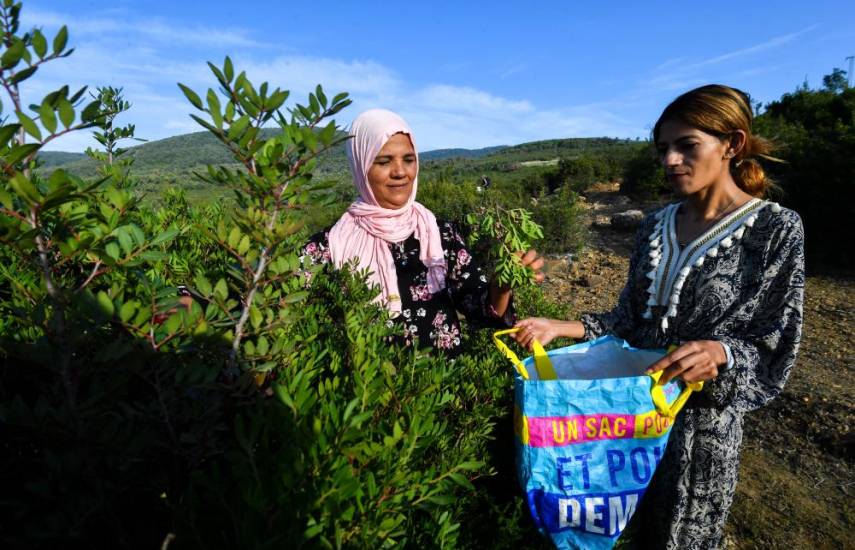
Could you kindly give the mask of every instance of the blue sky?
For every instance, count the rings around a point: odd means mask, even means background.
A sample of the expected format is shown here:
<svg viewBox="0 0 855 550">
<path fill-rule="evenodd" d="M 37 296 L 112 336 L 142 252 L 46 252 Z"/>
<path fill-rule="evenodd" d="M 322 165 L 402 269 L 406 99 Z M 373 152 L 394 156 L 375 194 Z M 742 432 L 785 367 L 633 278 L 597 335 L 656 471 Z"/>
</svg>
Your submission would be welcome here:
<svg viewBox="0 0 855 550">
<path fill-rule="evenodd" d="M 23 27 L 39 26 L 52 34 L 63 23 L 69 27 L 73 56 L 45 66 L 34 80 L 24 83 L 25 99 L 34 100 L 62 84 L 123 86 L 134 108 L 120 120 L 137 124 L 137 135 L 151 140 L 201 129 L 187 116 L 191 109 L 175 84 L 178 80 L 199 91 L 215 84 L 204 62 L 220 63 L 227 53 L 256 84 L 266 80 L 301 99 L 320 82 L 328 93 L 350 91 L 355 103 L 337 117 L 345 125 L 364 108 L 383 107 L 398 111 L 411 123 L 421 150 L 451 147 L 472 148 L 553 138 L 594 136 L 645 137 L 666 103 L 680 93 L 704 83 L 719 82 L 739 87 L 766 103 L 805 81 L 815 88 L 833 67 L 847 68 L 844 57 L 855 54 L 855 1 L 702 2 L 617 1 L 369 2 L 205 1 L 159 2 L 116 0 L 24 0 Z M 53 141 L 51 149 L 78 151 L 93 143 L 83 134 Z"/>
</svg>

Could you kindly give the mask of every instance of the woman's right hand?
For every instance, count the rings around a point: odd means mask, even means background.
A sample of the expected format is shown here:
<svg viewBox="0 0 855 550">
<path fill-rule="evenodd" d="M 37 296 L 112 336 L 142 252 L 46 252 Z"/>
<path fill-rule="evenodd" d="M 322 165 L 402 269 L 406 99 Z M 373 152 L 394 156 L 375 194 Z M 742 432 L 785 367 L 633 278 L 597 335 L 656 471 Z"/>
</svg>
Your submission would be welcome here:
<svg viewBox="0 0 855 550">
<path fill-rule="evenodd" d="M 516 323 L 515 327 L 520 328 L 519 332 L 512 334 L 512 338 L 517 341 L 520 345 L 530 350 L 534 340 L 539 341 L 542 345 L 546 345 L 559 335 L 556 329 L 556 320 L 545 318 L 527 318 Z"/>
</svg>

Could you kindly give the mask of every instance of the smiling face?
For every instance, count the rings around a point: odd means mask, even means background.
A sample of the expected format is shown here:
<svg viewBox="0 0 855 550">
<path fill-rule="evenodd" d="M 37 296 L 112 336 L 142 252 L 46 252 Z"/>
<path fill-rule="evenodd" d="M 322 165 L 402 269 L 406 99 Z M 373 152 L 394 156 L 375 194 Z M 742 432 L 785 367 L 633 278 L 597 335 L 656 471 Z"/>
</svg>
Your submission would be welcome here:
<svg viewBox="0 0 855 550">
<path fill-rule="evenodd" d="M 418 173 L 418 165 L 415 151 L 409 137 L 405 134 L 399 133 L 392 136 L 384 145 L 375 158 L 367 173 L 368 182 L 379 206 L 389 209 L 399 209 L 406 205 L 412 193 L 413 185 Z"/>
<path fill-rule="evenodd" d="M 674 119 L 668 119 L 661 124 L 656 145 L 660 160 L 664 166 L 667 179 L 677 193 L 684 196 L 693 194 L 729 177 L 729 168 L 731 153 L 729 140 L 724 140 Z"/>
</svg>

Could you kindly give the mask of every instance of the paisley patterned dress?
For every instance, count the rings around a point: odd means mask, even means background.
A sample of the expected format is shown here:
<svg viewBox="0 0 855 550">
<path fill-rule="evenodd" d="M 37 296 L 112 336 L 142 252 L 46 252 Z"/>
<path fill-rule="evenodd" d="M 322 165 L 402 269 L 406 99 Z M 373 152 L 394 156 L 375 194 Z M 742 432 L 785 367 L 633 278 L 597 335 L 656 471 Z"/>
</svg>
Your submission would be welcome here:
<svg viewBox="0 0 855 550">
<path fill-rule="evenodd" d="M 469 251 L 456 225 L 451 222 L 438 220 L 442 245 L 447 266 L 445 289 L 435 294 L 429 293 L 427 281 L 427 269 L 419 258 L 420 244 L 413 234 L 402 243 L 389 243 L 395 265 L 402 306 L 401 315 L 388 322 L 401 324 L 404 330 L 398 340 L 405 345 L 415 345 L 422 348 L 431 347 L 442 352 L 448 357 L 458 356 L 462 349 L 461 327 L 457 312 L 461 312 L 469 322 L 477 325 L 505 328 L 513 325 L 516 320 L 512 302 L 508 307 L 504 315 L 498 316 L 490 303 L 488 279 Z M 329 229 L 313 235 L 303 249 L 302 260 L 317 264 L 326 264 L 331 262 L 328 239 Z"/>
<path fill-rule="evenodd" d="M 773 203 L 754 198 L 681 249 L 676 238 L 676 216 L 681 203 L 672 204 L 647 217 L 640 228 L 630 263 L 628 281 L 614 310 L 606 313 L 582 316 L 588 340 L 610 332 L 638 347 L 653 348 L 695 340 L 718 340 L 728 347 L 729 363 L 714 380 L 706 382 L 702 392 L 694 394 L 675 422 L 662 461 L 632 522 L 640 548 L 709 549 L 720 547 L 724 524 L 734 495 L 745 413 L 763 406 L 781 392 L 795 361 L 801 335 L 804 282 L 803 229 L 798 214 Z"/>
</svg>

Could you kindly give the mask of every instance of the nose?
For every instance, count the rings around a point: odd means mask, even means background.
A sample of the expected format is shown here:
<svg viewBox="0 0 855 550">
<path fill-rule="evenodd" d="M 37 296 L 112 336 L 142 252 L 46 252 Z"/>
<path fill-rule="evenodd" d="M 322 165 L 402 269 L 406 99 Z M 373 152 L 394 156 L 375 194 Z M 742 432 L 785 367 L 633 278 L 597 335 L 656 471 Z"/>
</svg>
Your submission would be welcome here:
<svg viewBox="0 0 855 550">
<path fill-rule="evenodd" d="M 406 173 L 404 167 L 404 162 L 401 160 L 395 160 L 390 164 L 392 164 L 390 173 L 391 177 L 399 179 L 405 177 Z"/>
<path fill-rule="evenodd" d="M 664 167 L 669 167 L 678 166 L 682 161 L 682 157 L 674 148 L 670 147 L 662 154 L 661 161 Z"/>
</svg>

